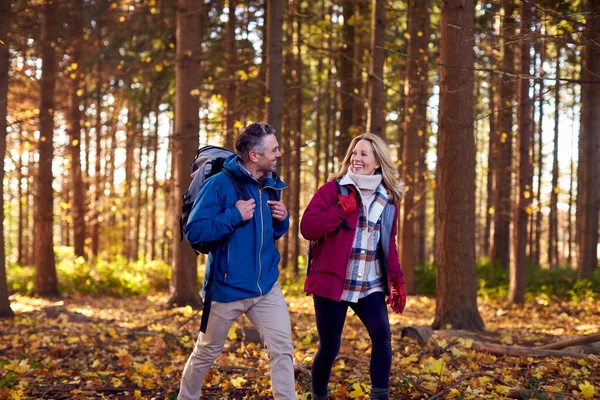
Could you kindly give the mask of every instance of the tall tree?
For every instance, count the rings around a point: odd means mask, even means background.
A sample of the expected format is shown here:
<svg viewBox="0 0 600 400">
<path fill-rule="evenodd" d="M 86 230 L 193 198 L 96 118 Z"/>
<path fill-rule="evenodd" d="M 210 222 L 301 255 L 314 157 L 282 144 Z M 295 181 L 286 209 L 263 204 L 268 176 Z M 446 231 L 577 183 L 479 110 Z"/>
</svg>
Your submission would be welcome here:
<svg viewBox="0 0 600 400">
<path fill-rule="evenodd" d="M 578 203 L 581 207 L 581 213 L 578 206 L 578 222 L 577 227 L 580 231 L 578 235 L 578 245 L 577 270 L 579 279 L 590 278 L 594 270 L 598 268 L 598 232 L 600 197 L 600 89 L 598 84 L 587 83 L 582 86 L 582 108 L 579 158 L 582 178 L 578 180 Z M 600 39 L 600 0 L 587 0 L 586 5 L 586 10 L 589 14 L 586 18 L 586 27 L 584 33 L 587 42 L 583 57 L 582 80 L 597 81 L 600 74 L 600 50 L 598 46 Z"/>
<path fill-rule="evenodd" d="M 237 54 L 235 39 L 236 16 L 235 12 L 237 3 L 233 0 L 228 0 L 228 20 L 226 24 L 226 42 L 227 50 L 226 55 L 227 64 L 226 68 L 228 75 L 226 82 L 226 96 L 225 126 L 226 130 L 225 139 L 225 147 L 231 149 L 234 147 L 234 124 L 236 119 L 235 112 L 236 88 Z"/>
<path fill-rule="evenodd" d="M 70 19 L 72 24 L 71 37 L 71 83 L 69 125 L 70 151 L 71 156 L 70 171 L 70 181 L 72 192 L 71 202 L 72 204 L 71 210 L 72 214 L 74 239 L 74 252 L 77 257 L 85 257 L 85 252 L 84 248 L 86 233 L 84 183 L 82 178 L 81 161 L 81 134 L 80 85 L 83 74 L 80 70 L 79 66 L 81 61 L 82 41 L 82 36 L 83 0 L 76 0 L 71 3 L 71 14 Z M 97 158 L 99 161 L 100 157 L 97 153 Z M 99 171 L 94 172 L 99 176 Z"/>
<path fill-rule="evenodd" d="M 10 62 L 8 44 L 8 33 L 10 21 L 11 7 L 10 0 L 1 0 L 0 3 L 0 155 L 2 155 L 0 163 L 0 210 L 4 210 L 4 185 L 2 184 L 4 181 L 4 155 L 6 150 L 7 122 L 8 84 Z M 4 232 L 4 213 L 0 213 L 0 318 L 7 317 L 12 317 L 14 314 L 10 306 L 6 274 L 5 259 Z M 21 154 L 19 154 L 19 159 L 21 158 Z M 22 182 L 19 181 L 19 187 Z"/>
<path fill-rule="evenodd" d="M 511 216 L 510 212 L 512 181 L 512 159 L 513 105 L 515 92 L 514 73 L 514 59 L 513 42 L 515 35 L 515 21 L 513 16 L 514 6 L 514 0 L 503 0 L 502 35 L 503 39 L 502 48 L 502 67 L 505 74 L 501 77 L 499 115 L 499 135 L 496 139 L 497 146 L 496 173 L 494 180 L 495 184 L 494 201 L 494 230 L 490 256 L 491 263 L 497 263 L 504 268 L 508 268 L 510 260 L 510 228 Z"/>
<path fill-rule="evenodd" d="M 266 0 L 268 3 L 267 10 L 267 34 L 268 46 L 266 83 L 268 100 L 266 117 L 267 121 L 276 131 L 276 136 L 281 145 L 282 138 L 281 134 L 282 118 L 283 90 L 283 46 L 282 42 L 283 28 L 283 6 L 281 1 L 277 0 Z"/>
<path fill-rule="evenodd" d="M 435 319 L 433 323 L 434 330 L 448 326 L 459 329 L 482 330 L 484 324 L 477 307 L 477 288 L 475 263 L 475 156 L 473 75 L 474 55 L 473 49 L 474 9 L 473 0 L 447 0 L 442 3 L 440 29 L 440 97 L 437 182 L 439 200 L 436 212 L 436 258 L 438 263 Z"/>
<path fill-rule="evenodd" d="M 40 86 L 39 128 L 40 133 L 39 146 L 39 167 L 36 182 L 36 191 L 34 204 L 35 237 L 34 241 L 36 272 L 35 291 L 42 296 L 50 296 L 58 294 L 57 278 L 53 245 L 53 207 L 54 197 L 52 185 L 53 142 L 55 99 L 55 89 L 57 66 L 56 46 L 58 29 L 58 3 L 54 1 L 45 1 L 43 6 L 41 46 L 42 72 Z"/>
<path fill-rule="evenodd" d="M 517 138 L 518 160 L 517 179 L 518 187 L 517 196 L 515 200 L 513 216 L 513 255 L 510 265 L 509 296 L 509 302 L 513 304 L 523 304 L 525 296 L 525 287 L 527 259 L 526 254 L 528 220 L 531 212 L 532 182 L 531 157 L 530 159 L 532 130 L 531 103 L 529 95 L 530 85 L 529 75 L 531 60 L 530 52 L 531 42 L 531 29 L 532 7 L 529 2 L 521 2 L 520 11 L 520 68 L 518 122 L 518 133 Z"/>
<path fill-rule="evenodd" d="M 200 51 L 202 42 L 201 29 L 201 13 L 203 4 L 194 0 L 178 0 L 177 4 L 176 59 L 176 82 L 175 131 L 173 139 L 174 187 L 174 199 L 181 199 L 190 182 L 189 165 L 195 154 L 198 146 L 199 108 L 198 97 L 190 94 L 192 90 L 199 87 L 199 73 Z M 173 235 L 173 255 L 172 272 L 169 304 L 190 305 L 194 307 L 199 307 L 203 304 L 198 292 L 196 255 L 190 245 L 180 240 L 179 235 Z M 179 225 L 180 209 L 175 206 L 176 211 L 173 215 L 173 232 L 177 232 Z"/>
<path fill-rule="evenodd" d="M 554 124 L 553 156 L 552 173 L 552 181 L 550 197 L 549 231 L 548 262 L 550 267 L 557 267 L 559 262 L 558 257 L 558 208 L 557 208 L 559 188 L 558 183 L 559 172 L 558 153 L 560 110 L 560 83 L 557 79 L 555 83 L 555 90 L 554 103 L 555 107 Z M 561 69 L 560 66 L 561 61 L 560 50 L 558 47 L 556 61 L 556 76 L 559 77 Z"/>
<path fill-rule="evenodd" d="M 385 96 L 383 76 L 385 56 L 384 52 L 385 40 L 385 0 L 372 0 L 371 40 L 370 50 L 371 52 L 369 72 L 368 100 L 367 131 L 380 136 L 385 137 L 385 117 L 384 113 L 385 105 Z"/>
<path fill-rule="evenodd" d="M 401 262 L 405 275 L 405 286 L 408 294 L 415 294 L 414 271 L 417 261 L 417 212 L 418 205 L 415 201 L 415 196 L 424 196 L 423 192 L 418 192 L 416 188 L 422 188 L 417 183 L 423 178 L 419 176 L 420 168 L 421 137 L 425 136 L 428 93 L 428 79 L 423 79 L 428 70 L 426 57 L 429 38 L 429 14 L 430 0 L 410 0 L 408 6 L 408 31 L 409 35 L 408 56 L 405 84 L 405 107 L 402 177 L 408 189 L 403 202 L 404 206 L 403 221 L 401 232 Z"/>
<path fill-rule="evenodd" d="M 341 2 L 343 9 L 342 44 L 339 53 L 340 109 L 340 134 L 337 140 L 337 151 L 335 152 L 340 162 L 345 154 L 353 136 L 356 132 L 352 129 L 353 125 L 353 94 L 355 89 L 354 78 L 354 65 L 353 61 L 355 41 L 355 27 L 353 21 L 355 2 L 354 0 L 344 0 Z"/>
</svg>

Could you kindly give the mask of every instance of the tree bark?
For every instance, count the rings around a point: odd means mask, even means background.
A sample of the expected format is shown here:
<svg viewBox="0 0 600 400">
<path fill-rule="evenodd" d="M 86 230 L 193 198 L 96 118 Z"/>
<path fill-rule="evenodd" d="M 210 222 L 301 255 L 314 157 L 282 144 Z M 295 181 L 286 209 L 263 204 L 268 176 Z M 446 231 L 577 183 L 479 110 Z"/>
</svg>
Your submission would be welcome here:
<svg viewBox="0 0 600 400">
<path fill-rule="evenodd" d="M 267 96 L 268 100 L 266 117 L 267 121 L 275 130 L 275 134 L 280 144 L 282 139 L 281 133 L 282 121 L 283 87 L 283 46 L 282 42 L 283 6 L 281 1 L 277 0 L 266 0 L 268 3 L 267 25 L 268 39 L 267 74 L 266 82 L 267 86 Z"/>
<path fill-rule="evenodd" d="M 385 0 L 372 0 L 371 40 L 370 50 L 371 52 L 369 72 L 368 101 L 367 130 L 366 131 L 385 138 L 385 117 L 384 113 L 385 105 L 385 96 L 383 76 L 385 57 L 384 53 L 385 39 Z"/>
<path fill-rule="evenodd" d="M 39 158 L 34 205 L 35 237 L 34 242 L 36 271 L 35 292 L 41 296 L 53 296 L 58 294 L 58 286 L 53 247 L 53 209 L 54 195 L 52 185 L 53 138 L 55 101 L 54 96 L 56 79 L 57 59 L 55 48 L 58 31 L 57 21 L 58 3 L 47 1 L 43 5 L 41 46 L 42 72 L 40 88 L 39 128 L 40 132 L 39 149 Z"/>
<path fill-rule="evenodd" d="M 518 190 L 513 213 L 513 255 L 510 266 L 509 295 L 509 303 L 520 305 L 524 303 L 527 260 L 526 253 L 528 220 L 531 213 L 532 185 L 532 175 L 530 154 L 531 148 L 531 100 L 529 96 L 530 82 L 528 78 L 522 78 L 529 75 L 531 59 L 530 54 L 530 31 L 532 11 L 530 3 L 521 2 L 520 15 L 521 20 L 520 27 L 521 34 L 520 43 L 520 72 L 522 76 L 519 83 L 518 134 L 517 138 L 518 158 L 518 165 L 517 176 Z"/>
<path fill-rule="evenodd" d="M 342 45 L 339 51 L 339 56 L 340 106 L 340 134 L 337 139 L 337 147 L 336 154 L 340 163 L 345 155 L 353 136 L 357 133 L 353 128 L 353 103 L 355 86 L 354 83 L 354 67 L 353 60 L 355 41 L 355 28 L 351 21 L 354 14 L 354 0 L 344 0 L 341 2 L 343 9 Z"/>
<path fill-rule="evenodd" d="M 495 181 L 496 187 L 494 195 L 494 231 L 491 249 L 490 258 L 492 265 L 499 265 L 504 268 L 508 268 L 510 260 L 510 226 L 511 218 L 510 211 L 512 180 L 512 146 L 513 106 L 515 89 L 514 84 L 514 54 L 512 41 L 515 36 L 515 22 L 512 16 L 514 8 L 514 0 L 503 0 L 503 7 L 504 13 L 502 27 L 503 45 L 502 43 L 503 55 L 502 68 L 506 73 L 501 79 L 501 97 L 499 117 L 499 137 L 497 137 L 498 153 Z"/>
<path fill-rule="evenodd" d="M 559 133 L 560 111 L 560 84 L 558 80 L 555 83 L 555 96 L 554 101 L 555 105 L 554 126 L 553 154 L 552 181 L 550 199 L 549 231 L 548 263 L 551 269 L 557 267 L 559 263 L 558 254 L 558 208 L 557 208 L 559 188 L 558 183 L 559 168 L 558 161 L 558 145 Z M 559 48 L 556 60 L 556 76 L 560 76 L 560 50 Z"/>
<path fill-rule="evenodd" d="M 191 91 L 199 86 L 199 71 L 198 67 L 202 39 L 200 32 L 202 2 L 198 2 L 194 0 L 178 0 L 177 5 L 176 94 L 175 117 L 175 131 L 173 139 L 173 156 L 175 185 L 174 198 L 180 199 L 189 186 L 190 180 L 189 164 L 193 159 L 199 145 L 198 132 L 199 121 L 198 110 L 198 97 L 190 95 Z M 181 241 L 178 234 L 173 234 L 173 255 L 172 272 L 169 304 L 188 305 L 199 307 L 203 304 L 198 292 L 196 255 L 189 244 Z M 172 229 L 174 233 L 178 232 L 181 210 L 178 205 L 172 215 Z"/>
<path fill-rule="evenodd" d="M 438 264 L 435 320 L 432 325 L 434 329 L 450 327 L 471 330 L 481 330 L 485 327 L 477 308 L 477 288 L 475 264 L 475 164 L 473 72 L 474 54 L 472 45 L 474 22 L 474 5 L 472 0 L 449 0 L 442 3 L 440 35 L 440 120 L 438 148 L 437 183 L 439 202 L 436 212 L 436 230 L 437 234 L 436 257 Z"/>
<path fill-rule="evenodd" d="M 426 116 L 428 96 L 427 61 L 423 59 L 428 53 L 429 33 L 429 0 L 411 0 L 408 5 L 408 30 L 409 34 L 408 57 L 404 87 L 405 99 L 404 139 L 402 161 L 402 177 L 407 186 L 407 191 L 403 201 L 403 220 L 401 232 L 401 242 L 399 247 L 401 252 L 401 263 L 404 272 L 406 293 L 411 295 L 415 294 L 414 272 L 417 262 L 417 238 L 419 233 L 417 224 L 419 216 L 417 210 L 421 209 L 420 204 L 415 202 L 415 198 L 424 201 L 424 197 L 423 186 L 418 184 L 423 178 L 420 174 L 421 170 L 420 166 L 422 138 L 425 134 L 427 123 Z"/>
<path fill-rule="evenodd" d="M 235 0 L 228 0 L 228 20 L 226 26 L 227 65 L 226 68 L 228 74 L 226 90 L 225 140 L 225 147 L 229 149 L 234 149 L 234 124 L 236 119 L 235 110 L 236 86 L 237 59 L 237 55 L 235 39 L 235 24 L 236 18 L 235 14 L 236 4 Z"/>
<path fill-rule="evenodd" d="M 2 0 L 0 3 L 0 111 L 0 155 L 2 155 L 0 162 L 0 183 L 4 182 L 4 155 L 6 151 L 7 123 L 7 115 L 8 85 L 10 61 L 8 33 L 11 14 L 11 6 L 9 0 Z M 4 235 L 4 212 L 0 213 L 0 318 L 7 317 L 13 317 L 14 315 L 10 305 L 6 273 Z M 4 185 L 0 185 L 0 210 L 4 210 Z M 21 154 L 19 154 L 19 168 L 21 163 Z M 21 203 L 21 199 L 19 195 L 19 204 Z M 18 184 L 21 185 L 20 179 Z M 18 255 L 21 256 L 20 250 Z"/>
<path fill-rule="evenodd" d="M 588 84 L 582 86 L 582 108 L 580 142 L 580 161 L 582 178 L 579 182 L 578 189 L 578 198 L 580 198 L 581 211 L 579 223 L 577 227 L 580 231 L 578 238 L 578 254 L 577 269 L 578 279 L 590 278 L 594 270 L 598 269 L 598 231 L 600 196 L 600 89 L 597 84 Z M 584 34 L 588 43 L 584 51 L 582 73 L 582 80 L 596 80 L 600 73 L 600 51 L 596 45 L 600 39 L 600 0 L 589 0 L 586 5 L 589 17 Z"/>
<path fill-rule="evenodd" d="M 101 197 L 104 189 L 102 183 L 102 175 L 100 172 L 100 160 L 103 158 L 101 154 L 102 122 L 101 112 L 102 108 L 101 67 L 101 63 L 98 63 L 97 68 L 98 78 L 96 84 L 96 113 L 95 118 L 96 146 L 96 151 L 94 177 L 94 194 L 91 224 L 91 244 L 90 248 L 91 258 L 95 260 L 97 257 L 99 252 L 100 224 Z"/>
<path fill-rule="evenodd" d="M 72 190 L 71 207 L 73 227 L 74 251 L 75 256 L 80 257 L 85 257 L 85 249 L 84 249 L 86 234 L 84 181 L 83 183 L 81 164 L 81 118 L 79 89 L 83 73 L 80 72 L 79 65 L 81 60 L 82 42 L 82 18 L 83 0 L 76 0 L 71 3 L 71 19 L 72 25 L 71 40 L 72 44 L 71 65 L 73 69 L 71 73 L 71 90 L 70 97 L 69 130 L 71 163 L 70 166 L 70 182 Z M 96 154 L 96 159 L 100 160 L 99 154 Z"/>
</svg>

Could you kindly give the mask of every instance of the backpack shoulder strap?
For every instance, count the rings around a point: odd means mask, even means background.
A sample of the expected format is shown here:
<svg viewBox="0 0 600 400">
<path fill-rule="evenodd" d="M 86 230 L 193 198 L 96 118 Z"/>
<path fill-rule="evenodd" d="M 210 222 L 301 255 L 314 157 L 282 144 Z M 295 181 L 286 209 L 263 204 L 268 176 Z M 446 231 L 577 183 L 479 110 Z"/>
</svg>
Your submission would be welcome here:
<svg viewBox="0 0 600 400">
<path fill-rule="evenodd" d="M 232 183 L 235 189 L 239 199 L 245 201 L 250 199 L 247 189 L 240 181 L 231 174 L 231 172 L 224 168 L 223 167 L 222 171 L 230 180 Z"/>
<path fill-rule="evenodd" d="M 340 185 L 340 180 L 339 178 L 335 180 L 337 188 L 339 193 L 345 196 L 349 194 L 349 190 L 346 186 L 342 185 Z"/>
</svg>

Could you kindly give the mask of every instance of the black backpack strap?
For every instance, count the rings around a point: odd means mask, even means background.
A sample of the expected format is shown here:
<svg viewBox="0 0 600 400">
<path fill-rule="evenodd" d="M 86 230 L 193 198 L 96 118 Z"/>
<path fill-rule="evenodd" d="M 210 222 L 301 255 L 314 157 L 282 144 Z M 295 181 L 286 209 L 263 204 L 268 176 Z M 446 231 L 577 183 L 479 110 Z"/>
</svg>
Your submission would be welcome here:
<svg viewBox="0 0 600 400">
<path fill-rule="evenodd" d="M 340 179 L 335 180 L 338 191 L 338 193 L 344 195 L 344 196 L 349 195 L 355 195 L 356 197 L 356 194 L 350 191 L 346 186 L 340 185 L 339 180 Z M 333 233 L 338 234 L 341 227 L 344 226 L 344 228 L 349 229 L 351 228 L 345 218 L 342 222 L 336 229 Z"/>
<path fill-rule="evenodd" d="M 240 181 L 231 174 L 231 172 L 224 168 L 222 170 L 225 175 L 229 178 L 233 185 L 237 193 L 239 199 L 242 200 L 246 201 L 250 199 L 247 189 Z"/>
</svg>

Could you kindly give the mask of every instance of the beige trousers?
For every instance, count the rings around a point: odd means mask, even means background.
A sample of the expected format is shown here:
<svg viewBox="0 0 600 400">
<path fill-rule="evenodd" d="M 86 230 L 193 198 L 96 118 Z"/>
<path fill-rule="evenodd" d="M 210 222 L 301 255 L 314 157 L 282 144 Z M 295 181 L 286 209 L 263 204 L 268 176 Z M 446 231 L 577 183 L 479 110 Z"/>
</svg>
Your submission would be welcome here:
<svg viewBox="0 0 600 400">
<path fill-rule="evenodd" d="M 216 358 L 222 351 L 229 330 L 234 320 L 245 313 L 257 329 L 269 353 L 272 390 L 274 399 L 296 399 L 292 351 L 293 347 L 289 314 L 279 283 L 276 283 L 268 294 L 259 297 L 249 298 L 227 303 L 212 302 L 206 333 L 199 333 L 194 350 L 188 359 L 184 368 L 177 400 L 196 400 L 200 398 L 204 377 Z"/>
</svg>

